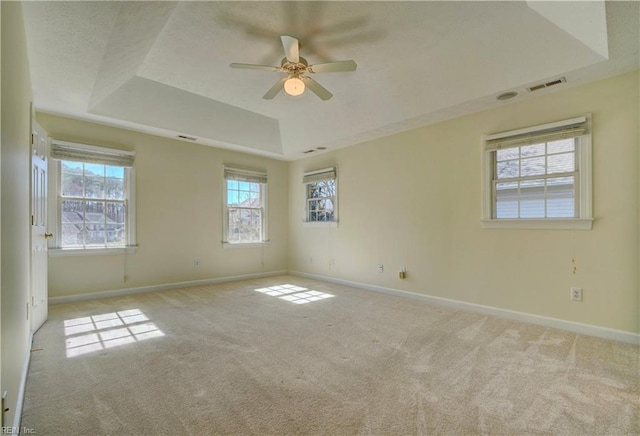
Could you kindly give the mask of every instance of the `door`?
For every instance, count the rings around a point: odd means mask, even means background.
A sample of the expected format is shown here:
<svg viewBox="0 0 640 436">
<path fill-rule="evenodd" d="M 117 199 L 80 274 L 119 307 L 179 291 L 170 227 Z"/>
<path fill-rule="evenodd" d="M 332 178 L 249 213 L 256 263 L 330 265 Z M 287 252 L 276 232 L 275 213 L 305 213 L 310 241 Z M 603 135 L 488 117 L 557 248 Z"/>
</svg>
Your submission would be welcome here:
<svg viewBox="0 0 640 436">
<path fill-rule="evenodd" d="M 47 239 L 53 235 L 48 232 L 47 225 L 47 134 L 33 119 L 32 123 L 31 182 L 31 329 L 33 333 L 43 325 L 47 318 L 48 312 L 48 274 Z"/>
</svg>

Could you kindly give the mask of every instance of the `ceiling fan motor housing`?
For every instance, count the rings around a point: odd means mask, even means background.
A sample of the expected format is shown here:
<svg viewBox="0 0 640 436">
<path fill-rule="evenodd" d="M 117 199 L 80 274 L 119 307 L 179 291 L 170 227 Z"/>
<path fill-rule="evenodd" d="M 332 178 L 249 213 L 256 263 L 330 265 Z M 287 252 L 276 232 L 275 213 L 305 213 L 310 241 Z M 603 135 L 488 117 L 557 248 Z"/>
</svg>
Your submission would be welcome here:
<svg viewBox="0 0 640 436">
<path fill-rule="evenodd" d="M 308 71 L 308 63 L 305 58 L 299 57 L 299 62 L 291 62 L 286 57 L 281 60 L 281 68 L 288 73 L 293 76 L 298 76 Z"/>
</svg>

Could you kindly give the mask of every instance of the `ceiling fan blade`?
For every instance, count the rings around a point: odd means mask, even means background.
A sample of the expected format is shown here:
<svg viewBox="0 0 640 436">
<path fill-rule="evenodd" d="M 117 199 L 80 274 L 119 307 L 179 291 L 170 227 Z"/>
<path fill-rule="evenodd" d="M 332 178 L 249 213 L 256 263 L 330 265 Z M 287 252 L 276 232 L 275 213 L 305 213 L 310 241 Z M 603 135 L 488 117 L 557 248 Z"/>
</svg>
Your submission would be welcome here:
<svg viewBox="0 0 640 436">
<path fill-rule="evenodd" d="M 285 77 L 281 79 L 271 88 L 267 92 L 263 97 L 263 99 L 272 99 L 282 90 L 284 86 L 284 82 L 289 78 Z"/>
<path fill-rule="evenodd" d="M 299 77 L 303 80 L 307 88 L 308 88 L 322 100 L 324 101 L 329 100 L 334 95 L 326 89 L 313 79 L 309 77 L 305 76 Z"/>
<path fill-rule="evenodd" d="M 282 35 L 281 39 L 284 49 L 287 60 L 294 63 L 299 63 L 299 43 L 297 39 L 287 35 Z"/>
<path fill-rule="evenodd" d="M 312 73 L 337 72 L 344 72 L 355 71 L 357 67 L 356 61 L 351 60 L 346 61 L 341 61 L 325 63 L 318 64 L 309 66 L 306 70 Z"/>
<path fill-rule="evenodd" d="M 279 67 L 263 65 L 246 64 L 240 63 L 231 63 L 230 66 L 231 68 L 242 69 L 251 69 L 269 71 L 274 72 L 281 71 L 281 68 Z"/>
</svg>

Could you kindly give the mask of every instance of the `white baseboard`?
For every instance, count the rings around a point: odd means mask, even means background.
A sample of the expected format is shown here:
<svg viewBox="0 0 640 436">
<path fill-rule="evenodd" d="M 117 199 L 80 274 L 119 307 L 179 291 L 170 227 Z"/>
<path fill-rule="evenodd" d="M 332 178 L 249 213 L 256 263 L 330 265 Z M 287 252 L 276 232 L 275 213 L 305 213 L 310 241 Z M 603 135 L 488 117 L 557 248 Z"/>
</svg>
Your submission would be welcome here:
<svg viewBox="0 0 640 436">
<path fill-rule="evenodd" d="M 416 299 L 441 306 L 505 318 L 552 328 L 560 329 L 576 333 L 633 344 L 640 345 L 640 334 L 592 325 L 579 323 L 545 316 L 482 305 L 407 291 L 350 281 L 332 277 L 295 271 L 288 271 L 291 275 L 315 279 L 377 292 Z"/>
<path fill-rule="evenodd" d="M 173 283 L 154 285 L 139 287 L 105 291 L 64 296 L 54 297 L 50 297 L 48 301 L 49 305 L 107 298 L 160 291 L 220 283 L 281 275 L 285 275 L 289 272 L 284 270 L 282 271 L 276 271 L 260 273 L 255 273 L 215 278 Z"/>
<path fill-rule="evenodd" d="M 21 420 L 22 412 L 24 401 L 28 371 L 30 363 L 32 345 L 33 341 L 33 333 L 29 333 L 28 345 L 26 355 L 23 360 L 23 363 L 19 387 L 17 394 L 17 396 L 13 423 L 11 427 L 14 429 L 20 429 Z"/>
</svg>

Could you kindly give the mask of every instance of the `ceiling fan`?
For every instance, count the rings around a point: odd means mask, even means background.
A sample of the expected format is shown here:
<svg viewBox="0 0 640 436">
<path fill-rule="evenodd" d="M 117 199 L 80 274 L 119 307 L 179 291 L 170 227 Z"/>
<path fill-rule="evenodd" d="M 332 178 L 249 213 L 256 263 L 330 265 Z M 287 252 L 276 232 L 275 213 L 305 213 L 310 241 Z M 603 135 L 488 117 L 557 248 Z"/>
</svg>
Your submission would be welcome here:
<svg viewBox="0 0 640 436">
<path fill-rule="evenodd" d="M 273 99 L 283 88 L 286 94 L 294 96 L 300 95 L 304 92 L 305 88 L 309 89 L 321 99 L 325 101 L 329 99 L 334 95 L 313 79 L 305 74 L 311 73 L 336 72 L 347 72 L 356 70 L 357 64 L 352 60 L 324 63 L 313 65 L 309 65 L 305 58 L 299 57 L 299 42 L 296 38 L 286 35 L 282 35 L 281 40 L 284 48 L 285 56 L 282 60 L 280 67 L 272 66 L 236 63 L 231 63 L 230 68 L 247 69 L 253 69 L 276 72 L 282 72 L 288 75 L 280 80 L 262 97 L 265 99 Z"/>
</svg>

